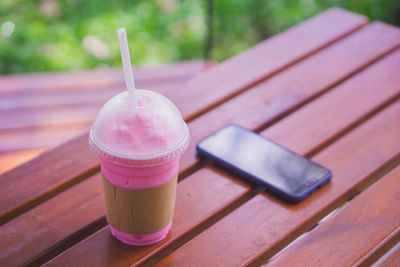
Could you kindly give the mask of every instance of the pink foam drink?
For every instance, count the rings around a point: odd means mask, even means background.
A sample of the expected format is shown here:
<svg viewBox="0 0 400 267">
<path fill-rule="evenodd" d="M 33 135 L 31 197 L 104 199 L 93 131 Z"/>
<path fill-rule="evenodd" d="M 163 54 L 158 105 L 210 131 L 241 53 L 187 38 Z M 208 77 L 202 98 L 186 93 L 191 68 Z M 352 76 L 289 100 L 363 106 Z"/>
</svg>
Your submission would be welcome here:
<svg viewBox="0 0 400 267">
<path fill-rule="evenodd" d="M 89 145 L 99 155 L 106 201 L 107 219 L 112 235 L 127 244 L 141 246 L 153 244 L 165 238 L 171 227 L 175 200 L 176 182 L 180 155 L 187 149 L 189 142 L 189 134 L 187 126 L 178 110 L 173 103 L 163 96 L 155 92 L 144 90 L 136 90 L 136 107 L 129 101 L 127 92 L 120 93 L 112 98 L 103 106 L 90 130 Z"/>
</svg>

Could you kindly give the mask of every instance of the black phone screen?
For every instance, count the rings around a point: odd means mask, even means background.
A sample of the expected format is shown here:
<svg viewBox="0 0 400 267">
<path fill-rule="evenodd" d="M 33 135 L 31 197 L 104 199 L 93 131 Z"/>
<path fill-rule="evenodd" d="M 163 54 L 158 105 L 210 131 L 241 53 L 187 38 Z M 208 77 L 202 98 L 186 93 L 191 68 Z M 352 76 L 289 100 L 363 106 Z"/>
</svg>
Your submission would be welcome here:
<svg viewBox="0 0 400 267">
<path fill-rule="evenodd" d="M 257 134 L 235 125 L 230 125 L 204 139 L 198 143 L 198 150 L 227 165 L 232 166 L 245 174 L 249 175 L 291 195 L 296 195 L 317 183 L 322 179 L 328 177 L 328 180 L 331 175 L 329 170 L 304 157 L 293 152 Z"/>
</svg>

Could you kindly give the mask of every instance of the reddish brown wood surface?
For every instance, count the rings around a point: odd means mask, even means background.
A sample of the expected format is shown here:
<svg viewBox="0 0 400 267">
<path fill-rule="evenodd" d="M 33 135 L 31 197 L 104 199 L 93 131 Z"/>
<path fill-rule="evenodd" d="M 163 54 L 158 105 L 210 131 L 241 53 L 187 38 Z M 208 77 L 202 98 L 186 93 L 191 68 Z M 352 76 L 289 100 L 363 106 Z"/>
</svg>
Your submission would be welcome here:
<svg viewBox="0 0 400 267">
<path fill-rule="evenodd" d="M 124 86 L 124 82 L 121 70 L 113 70 L 83 71 L 81 72 L 36 74 L 0 76 L 0 93 L 1 97 L 0 102 L 1 122 L 3 129 L 13 129 L 13 127 L 23 127 L 23 124 L 9 125 L 9 123 L 14 121 L 12 115 L 17 117 L 22 113 L 28 113 L 32 117 L 37 112 L 43 117 L 51 111 L 54 113 L 63 112 L 65 107 L 69 113 L 73 112 L 67 108 L 74 108 L 77 114 L 82 111 L 98 110 L 105 101 L 117 93 L 123 90 Z M 197 61 L 189 61 L 169 65 L 164 67 L 159 67 L 152 69 L 135 69 L 135 80 L 139 88 L 146 88 L 163 92 L 169 90 L 167 88 L 180 86 L 190 78 L 211 66 L 211 62 Z M 28 124 L 25 126 L 32 126 Z"/>
<path fill-rule="evenodd" d="M 42 109 L 56 112 L 61 109 L 73 106 L 79 109 L 98 109 L 98 105 L 102 104 L 112 96 L 124 90 L 124 84 L 118 84 L 116 85 L 108 85 L 111 87 L 105 88 L 93 88 L 90 90 L 79 90 L 75 89 L 70 91 L 66 91 L 58 89 L 57 88 L 49 92 L 43 92 L 39 90 L 9 94 L 1 97 L 0 104 L 0 110 L 2 113 L 7 112 L 7 116 L 19 111 L 36 111 Z M 196 75 L 177 77 L 175 79 L 147 81 L 142 82 L 138 81 L 138 88 L 148 89 L 163 92 L 165 89 L 179 85 L 181 85 Z"/>
<path fill-rule="evenodd" d="M 317 224 L 321 218 L 354 196 L 400 162 L 400 126 L 394 122 L 400 116 L 399 85 L 400 50 L 396 50 L 400 42 L 399 29 L 378 22 L 356 31 L 366 21 L 363 17 L 339 10 L 333 9 L 282 34 L 196 77 L 185 87 L 168 86 L 165 94 L 175 102 L 189 122 L 193 143 L 229 122 L 235 122 L 257 131 L 270 127 L 261 133 L 302 154 L 316 155 L 313 159 L 331 168 L 334 173 L 333 181 L 299 205 L 287 205 L 232 176 L 195 158 L 193 145 L 185 155 L 181 169 L 184 179 L 179 182 L 173 228 L 165 240 L 153 246 L 135 247 L 124 245 L 111 236 L 105 222 L 103 196 L 99 178 L 97 158 L 87 148 L 87 134 L 40 157 L 36 160 L 0 177 L 0 211 L 0 265 L 5 266 L 46 264 L 53 266 L 114 266 L 147 265 L 155 263 L 183 266 L 203 265 L 224 266 L 249 264 L 260 265 L 299 236 Z M 347 218 L 354 218 L 350 210 L 362 207 L 356 211 L 368 218 L 360 229 L 354 227 L 354 235 L 361 240 L 375 240 L 357 249 L 362 252 L 356 263 L 370 264 L 400 238 L 400 228 L 389 226 L 379 235 L 374 235 L 369 225 L 385 217 L 386 226 L 399 219 L 392 205 L 389 210 L 386 205 L 398 189 L 398 178 L 389 191 L 394 194 L 382 196 L 378 204 L 363 195 L 371 191 L 384 192 L 390 174 L 353 200 L 337 215 L 314 229 L 316 236 L 323 227 L 332 228 L 336 223 L 337 217 L 347 215 L 339 222 L 348 223 Z M 9 120 L 8 131 L 34 129 L 35 121 L 24 125 L 23 118 L 13 112 L 16 120 Z M 63 125 L 79 128 L 84 126 L 93 109 L 89 104 L 76 124 L 66 118 Z M 51 94 L 51 85 L 21 88 L 20 93 L 36 90 Z M 58 124 L 53 119 L 53 126 L 37 127 L 37 136 L 47 130 L 49 140 Z M 250 63 L 255 65 L 247 67 L 253 71 L 232 79 L 233 70 L 241 70 Z M 376 213 L 363 212 L 368 203 L 379 208 L 380 217 L 367 216 Z M 196 97 L 201 84 L 207 87 L 202 98 Z M 88 90 L 97 83 L 84 80 L 83 87 Z M 116 77 L 106 78 L 105 84 L 115 83 Z M 199 101 L 189 106 L 189 96 Z M 7 134 L 7 141 L 13 141 L 13 134 Z M 68 91 L 60 83 L 57 90 Z M 76 116 L 66 108 L 60 111 Z M 363 230 L 369 233 L 364 236 L 356 233 Z M 99 98 L 106 97 L 105 91 L 98 94 Z M 41 110 L 31 106 L 31 111 Z M 269 63 L 262 58 L 271 58 Z M 71 96 L 67 91 L 66 98 Z"/>
<path fill-rule="evenodd" d="M 0 173 L 19 165 L 37 155 L 31 151 L 42 151 L 56 146 L 87 131 L 88 127 L 94 119 L 101 105 L 109 98 L 122 90 L 123 86 L 123 79 L 121 70 L 103 70 L 91 72 L 85 71 L 80 72 L 0 76 Z M 178 88 L 191 77 L 211 66 L 211 62 L 197 61 L 190 61 L 172 64 L 167 66 L 150 69 L 139 68 L 135 74 L 138 87 L 152 89 L 162 92 L 171 93 L 171 88 Z"/>
<path fill-rule="evenodd" d="M 30 95 L 40 93 L 51 93 L 63 91 L 69 92 L 72 90 L 76 92 L 84 90 L 97 90 L 101 88 L 106 89 L 124 86 L 124 78 L 121 69 L 98 69 L 100 70 L 65 72 L 61 73 L 23 74 L 0 76 L 0 96 L 19 94 Z M 213 63 L 201 61 L 188 61 L 186 62 L 179 62 L 175 64 L 170 64 L 152 69 L 140 67 L 134 67 L 135 75 L 135 80 L 139 83 L 144 83 L 163 82 L 184 77 L 190 77 L 202 71 Z"/>
<path fill-rule="evenodd" d="M 121 258 L 121 260 L 128 260 L 133 261 L 134 259 L 135 258 L 131 258 L 127 257 L 129 258 Z M 172 239 L 174 240 L 177 238 L 175 237 Z M 96 204 L 99 205 L 99 203 Z M 99 216 L 101 216 L 100 214 Z M 105 231 L 107 231 L 106 229 Z M 98 243 L 97 241 L 96 243 Z"/>
<path fill-rule="evenodd" d="M 305 106 L 296 112 L 275 124 L 262 134 L 280 144 L 288 145 L 291 149 L 300 153 L 312 154 L 334 141 L 335 136 L 334 133 L 341 131 L 346 132 L 371 116 L 392 101 L 398 99 L 400 94 L 400 76 L 397 71 L 400 67 L 400 48 L 393 52 L 336 87 L 310 104 Z M 315 114 L 323 114 L 323 116 L 318 116 Z"/>
<path fill-rule="evenodd" d="M 398 246 L 393 252 L 385 257 L 385 259 L 377 266 L 383 267 L 400 266 L 400 246 Z"/>
<path fill-rule="evenodd" d="M 48 95 L 39 94 L 35 96 L 18 97 L 14 96 L 10 97 L 2 97 L 0 103 L 6 110 L 0 110 L 0 152 L 13 151 L 25 149 L 40 148 L 49 148 L 64 142 L 69 139 L 73 138 L 89 129 L 99 110 L 106 101 L 114 95 L 122 91 L 122 87 L 115 90 L 109 90 L 79 93 L 71 92 L 66 93 L 60 92 Z M 176 94 L 180 93 L 181 88 L 188 78 L 178 80 L 174 80 L 171 82 L 155 83 L 153 88 L 146 86 L 146 89 L 150 89 L 161 93 L 173 99 Z"/>
<path fill-rule="evenodd" d="M 400 243 L 400 227 L 398 227 L 398 228 L 385 237 L 381 242 L 366 254 L 353 265 L 358 266 L 370 266 L 375 263 L 378 263 L 378 259 L 379 260 L 386 255 L 384 254 L 390 253 L 392 249 L 395 249 Z M 380 192 L 383 193 L 385 192 Z"/>
<path fill-rule="evenodd" d="M 88 149 L 81 150 L 82 144 L 87 143 L 88 135 L 86 134 L 53 150 L 42 154 L 33 160 L 10 171 L 0 176 L 0 186 L 1 190 L 0 199 L 0 225 L 37 204 L 61 191 L 66 187 L 81 181 L 90 175 L 99 171 L 98 160 L 94 154 Z"/>
<path fill-rule="evenodd" d="M 91 179 L 86 180 L 80 184 L 86 186 L 75 186 L 54 198 L 14 219 L 0 228 L 1 235 L 0 244 L 0 266 L 19 266 L 26 263 L 27 259 L 33 260 L 40 257 L 44 254 L 53 246 L 57 245 L 55 240 L 68 238 L 69 235 L 76 234 L 86 225 L 83 221 L 90 220 L 91 223 L 99 219 L 98 213 L 104 214 L 104 200 L 102 192 L 101 175 L 97 174 Z M 96 200 L 103 205 L 91 205 Z M 62 213 L 56 212 L 56 210 L 63 211 Z M 86 205 L 90 205 L 88 209 Z"/>
<path fill-rule="evenodd" d="M 183 94 L 177 96 L 176 101 L 181 103 L 179 107 L 181 111 L 188 115 L 188 118 L 193 118 L 240 92 L 259 81 L 288 66 L 321 48 L 333 42 L 338 38 L 348 34 L 367 22 L 365 17 L 360 16 L 335 8 L 333 8 L 325 12 L 269 39 L 259 44 L 243 53 L 224 62 L 206 72 L 199 75 L 194 78 L 185 86 L 185 90 L 189 90 L 191 94 Z M 203 93 L 207 90 L 211 90 L 212 93 Z"/>
<path fill-rule="evenodd" d="M 334 215 L 325 221 L 309 233 L 303 238 L 293 244 L 275 259 L 266 266 L 282 266 L 309 265 L 313 266 L 322 265 L 327 262 L 333 266 L 351 266 L 354 264 L 382 241 L 395 230 L 400 227 L 400 214 L 398 210 L 400 203 L 400 167 L 398 167 L 358 196 Z M 333 246 L 330 244 L 342 244 L 339 246 Z"/>
<path fill-rule="evenodd" d="M 398 43 L 395 37 L 396 33 L 390 26 L 376 23 L 366 29 L 354 34 L 350 37 L 328 49 L 318 53 L 319 57 L 306 59 L 295 67 L 287 70 L 274 77 L 271 81 L 265 82 L 243 94 L 238 101 L 231 101 L 226 104 L 222 105 L 221 109 L 213 110 L 206 115 L 210 117 L 217 117 L 211 120 L 215 123 L 214 130 L 228 122 L 237 122 L 253 129 L 260 127 L 260 112 L 265 113 L 273 119 L 280 115 L 284 111 L 299 105 L 316 94 L 334 84 L 344 77 L 349 75 L 364 65 L 386 52 Z M 28 129 L 19 130 L 29 132 L 31 142 L 20 142 L 20 136 L 16 135 L 16 130 L 0 134 L 0 150 L 5 151 L 10 151 L 22 148 L 35 148 L 45 145 L 57 144 L 74 133 L 80 133 L 89 127 L 98 110 L 93 108 L 89 110 L 74 107 L 64 108 L 54 114 L 42 109 L 31 113 L 20 112 L 8 117 L 7 123 L 0 127 L 4 129 L 11 129 L 32 126 Z M 212 130 L 204 127 L 202 121 L 191 131 L 196 134 L 193 138 L 202 138 Z M 315 65 L 321 66 L 315 71 L 315 75 L 322 78 L 318 80 L 307 74 L 314 69 Z M 238 104 L 250 111 L 246 112 L 237 109 Z M 291 92 L 303 88 L 301 94 Z M 169 96 L 173 98 L 177 94 L 177 90 Z M 334 71 L 330 70 L 333 63 L 336 67 Z M 248 119 L 247 113 L 250 113 L 252 120 Z M 189 151 L 194 152 L 194 145 Z M 66 126 L 71 132 L 65 131 Z M 194 156 L 190 163 L 193 164 Z M 261 122 L 265 124 L 265 119 Z"/>
<path fill-rule="evenodd" d="M 87 131 L 88 127 L 95 117 L 102 104 L 111 96 L 121 91 L 123 87 L 123 78 L 120 70 L 110 70 L 88 71 L 65 73 L 35 74 L 0 76 L 0 174 L 33 158 L 45 150 L 56 146 Z M 138 87 L 158 90 L 162 92 L 169 92 L 171 87 L 176 88 L 180 86 L 191 77 L 211 66 L 211 62 L 197 61 L 187 61 L 151 69 L 135 68 Z"/>
<path fill-rule="evenodd" d="M 0 210 L 1 222 L 5 222 L 26 208 L 31 204 L 39 202 L 47 196 L 58 190 L 61 190 L 64 182 L 64 189 L 69 184 L 74 183 L 86 177 L 84 173 L 89 172 L 97 168 L 97 160 L 93 154 L 89 150 L 87 143 L 87 135 L 74 140 L 72 145 L 67 144 L 63 147 L 71 147 L 81 152 L 74 155 L 69 148 L 62 151 L 50 152 L 29 163 L 28 167 L 22 166 L 17 169 L 4 174 L 0 178 L 1 191 L 7 192 L 1 196 Z M 306 38 L 311 47 L 315 46 L 322 47 L 361 26 L 366 22 L 364 18 L 347 12 L 334 9 L 324 13 L 312 20 L 296 27 L 293 31 L 289 30 L 289 35 L 301 39 Z M 282 64 L 286 66 L 294 61 L 307 54 L 311 53 L 310 47 L 305 45 L 296 48 L 292 54 L 292 61 L 286 61 L 286 56 L 279 60 L 264 62 L 258 62 L 264 67 L 278 71 Z M 264 49 L 268 51 L 275 48 L 276 43 L 287 46 L 293 43 L 290 38 L 285 38 L 282 34 L 276 39 L 279 41 L 267 41 L 262 45 L 258 46 L 257 51 Z M 234 60 L 232 64 L 224 63 L 223 69 L 227 74 L 231 75 L 231 71 L 238 67 Z M 176 95 L 192 95 L 196 87 L 184 87 L 184 94 L 179 94 L 180 87 L 176 92 Z M 240 56 L 241 62 L 246 58 L 250 61 L 255 57 L 254 53 L 246 53 Z M 217 67 L 214 67 L 205 73 L 209 75 L 201 75 L 206 81 L 208 76 L 211 79 L 215 75 L 213 71 Z M 321 36 L 318 24 L 323 22 L 329 24 Z M 55 172 L 42 168 L 43 161 L 52 166 L 52 170 L 60 172 Z M 190 111 L 183 110 L 183 117 L 188 118 Z M 247 76 L 247 84 L 252 84 L 255 82 L 250 80 L 253 76 Z M 175 102 L 179 108 L 183 103 L 178 98 Z M 33 184 L 27 192 L 25 190 L 25 185 Z M 339 26 L 334 23 L 338 19 L 343 19 Z M 200 102 L 207 103 L 197 98 L 196 105 Z M 237 89 L 237 86 L 232 86 L 232 92 Z M 389 40 L 389 46 L 394 46 L 393 42 Z M 255 68 L 260 68 L 257 64 L 253 63 Z M 310 38 L 314 33 L 316 38 Z M 379 53 L 385 53 L 378 48 Z M 281 53 L 287 55 L 283 49 Z M 215 91 L 213 86 L 210 91 Z M 217 80 L 215 86 L 219 86 Z M 31 173 L 27 177 L 25 173 Z M 221 70 L 216 73 L 222 74 Z M 265 46 L 272 48 L 261 48 Z M 195 79 L 200 83 L 203 81 Z M 386 45 L 384 49 L 389 49 Z M 15 183 L 10 183 L 11 179 Z M 232 65 L 231 69 L 227 68 Z M 377 56 L 375 52 L 373 55 Z M 58 174 L 56 177 L 54 173 Z"/>
<path fill-rule="evenodd" d="M 9 131 L 4 131 L 0 134 L 1 138 L 0 143 L 0 154 L 10 153 L 32 149 L 50 149 L 64 143 L 69 140 L 77 137 L 87 132 L 89 127 L 88 122 L 84 123 L 75 123 L 60 125 L 55 125 L 41 126 L 30 128 L 26 128 Z"/>
<path fill-rule="evenodd" d="M 185 170 L 191 167 L 197 160 L 195 146 L 198 141 L 225 125 L 229 123 L 236 123 L 253 130 L 259 130 L 272 123 L 294 109 L 300 106 L 356 72 L 400 44 L 400 30 L 391 26 L 380 23 L 373 24 L 332 45 L 312 56 L 287 69 L 212 110 L 190 123 L 189 127 L 191 134 L 191 143 L 181 163 L 181 170 Z M 369 95 L 373 94 L 373 89 L 369 88 Z M 389 93 L 394 91 L 392 86 Z M 397 72 L 391 75 L 396 76 Z M 368 102 L 363 105 L 367 106 Z"/>
<path fill-rule="evenodd" d="M 69 186 L 80 181 L 98 169 L 98 160 L 88 148 L 87 141 L 87 133 L 68 144 L 54 151 L 42 155 L 28 164 L 4 174 L 0 178 L 0 184 L 5 191 L 0 197 L 0 224 L 2 224 L 30 207 L 35 205 Z M 72 107 L 66 111 L 56 112 L 41 109 L 40 113 L 23 110 L 18 112 L 14 110 L 11 115 L 2 113 L 0 117 L 1 124 L 0 129 L 0 154 L 6 155 L 15 151 L 28 150 L 43 151 L 44 148 L 50 148 L 87 131 L 96 113 L 82 111 L 81 108 Z M 50 81 L 39 79 L 35 76 L 26 75 L 33 78 L 34 82 L 24 89 L 20 89 L 25 93 L 29 92 L 41 97 L 44 90 L 51 89 L 58 95 L 60 90 L 65 89 L 60 81 L 71 80 L 72 75 L 77 73 L 68 73 L 51 76 Z M 192 74 L 200 68 L 200 64 L 195 62 L 190 64 L 186 63 L 177 64 L 171 67 L 171 76 L 178 76 L 180 70 L 185 74 L 180 76 Z M 18 79 L 22 75 L 0 77 L 5 84 L 1 91 L 5 92 L 8 87 L 12 89 L 19 84 Z M 154 74 L 159 73 L 161 82 L 167 80 L 167 69 L 149 71 Z M 83 74 L 77 74 L 77 78 L 83 79 L 88 87 L 90 79 L 85 79 Z M 102 72 L 107 81 L 107 73 L 112 77 L 118 72 Z M 139 77 L 145 75 L 145 71 L 141 69 Z M 43 168 L 43 164 L 51 165 L 51 168 Z M 27 98 L 25 102 L 29 102 L 31 95 L 27 94 Z M 7 162 L 8 159 L 0 163 L 3 167 Z M 96 73 L 88 76 L 91 78 L 96 77 Z M 47 78 L 47 74 L 42 74 L 41 78 Z M 175 93 L 179 92 L 179 87 L 175 87 Z M 72 151 L 79 151 L 74 157 Z M 72 79 L 76 83 L 80 79 Z M 69 124 L 65 124 L 65 120 L 69 120 Z M 44 86 L 43 91 L 39 85 Z M 61 123 L 58 122 L 61 116 Z M 57 88 L 58 85 L 63 89 Z M 50 87 L 52 83 L 54 87 Z"/>
<path fill-rule="evenodd" d="M 38 156 L 46 150 L 47 149 L 28 149 L 30 150 L 16 151 L 18 152 L 2 153 L 0 155 L 0 173 L 3 173 L 24 163 Z"/>
<path fill-rule="evenodd" d="M 177 93 L 177 90 L 166 90 L 166 95 L 176 102 L 181 111 L 185 114 L 187 118 L 192 118 L 194 114 L 205 112 L 210 105 L 210 95 L 212 100 L 220 102 L 260 80 L 304 57 L 362 26 L 366 22 L 366 18 L 338 9 L 332 9 L 304 23 L 293 28 L 286 33 L 281 34 L 268 40 L 252 49 L 217 66 L 212 68 L 199 77 L 192 80 L 182 89 L 185 93 Z M 48 102 L 50 96 L 41 96 L 35 101 L 26 101 L 22 98 L 15 101 L 6 101 L 15 106 L 37 105 L 41 106 L 51 102 L 54 107 L 60 108 L 60 104 L 64 103 L 71 105 L 68 100 L 77 102 L 78 106 L 93 106 L 91 114 L 95 112 L 109 95 L 108 91 L 99 95 L 81 96 L 67 91 L 63 93 L 69 95 Z M 243 69 L 243 64 L 251 62 L 252 71 L 247 71 L 239 75 L 231 76 L 236 69 Z M 10 119 L 15 127 L 24 124 L 18 119 Z M 260 60 L 260 55 L 268 56 L 268 61 Z M 296 44 L 292 43 L 292 38 L 296 38 Z M 90 99 L 94 99 L 98 105 L 93 103 Z M 326 24 L 322 32 L 320 27 Z M 83 79 L 82 84 L 85 84 L 87 79 Z M 287 47 L 287 51 L 281 49 Z M 86 119 L 87 124 L 91 122 Z M 223 77 L 230 77 L 224 80 Z M 29 126 L 29 122 L 24 125 Z"/>
<path fill-rule="evenodd" d="M 329 117 L 333 121 L 335 121 L 335 127 L 331 127 L 330 131 L 326 131 L 324 135 L 316 136 L 314 140 L 315 144 L 311 141 L 308 142 L 309 146 L 308 148 L 303 147 L 302 153 L 307 153 L 313 149 L 316 144 L 323 143 L 333 137 L 341 134 L 343 130 L 348 128 L 385 103 L 389 101 L 391 97 L 398 95 L 400 91 L 398 85 L 400 82 L 400 78 L 397 74 L 397 69 L 400 65 L 400 52 L 396 51 L 380 61 L 374 64 L 353 78 L 334 89 L 329 93 L 311 103 L 288 118 L 295 125 L 298 123 L 295 119 L 304 120 L 304 116 L 301 115 L 306 107 L 312 107 L 313 113 L 305 120 L 310 127 L 305 127 L 304 134 L 297 137 L 298 139 L 288 139 L 290 143 L 285 144 L 290 147 L 295 146 L 306 136 L 312 136 L 315 130 L 325 125 L 323 118 Z M 105 228 L 89 238 L 59 257 L 52 263 L 57 264 L 61 264 L 64 260 L 71 263 L 74 259 L 83 258 L 83 252 L 87 250 L 93 244 L 97 244 L 95 252 L 89 256 L 84 256 L 88 263 L 96 258 L 100 259 L 104 259 L 101 255 L 105 253 L 110 248 L 109 241 L 104 242 L 104 237 L 109 230 Z M 324 114 L 324 107 L 321 103 L 325 103 L 325 97 L 331 97 L 333 106 L 343 106 L 345 113 Z M 114 260 L 110 253 L 108 259 L 101 263 L 122 262 L 132 264 L 138 257 L 131 255 L 123 257 L 120 255 L 114 254 Z M 364 97 L 360 97 L 355 100 L 356 105 L 343 105 L 343 100 L 355 95 L 365 93 Z M 385 82 L 385 88 L 380 97 L 372 97 L 376 92 L 376 88 L 379 88 Z M 271 128 L 277 134 L 281 123 L 278 123 Z M 196 173 L 184 180 L 184 181 L 196 179 Z M 279 133 L 284 134 L 287 130 L 284 125 Z M 151 248 L 146 251 L 148 252 L 154 250 L 158 252 L 160 250 L 158 246 L 157 249 Z M 196 208 L 190 211 L 197 213 Z M 171 237 L 172 241 L 178 237 Z M 169 245 L 169 241 L 162 245 Z M 181 216 L 178 212 L 175 216 Z M 316 119 L 310 120 L 311 116 Z M 386 74 L 381 76 L 382 72 Z M 311 130 L 307 133 L 307 129 Z M 190 229 L 196 225 L 192 225 Z"/>
<path fill-rule="evenodd" d="M 93 221 L 98 221 L 105 225 L 105 210 L 100 173 L 96 175 L 62 193 L 0 227 L 2 235 L 0 250 L 0 265 L 7 264 L 12 266 L 27 263 L 31 263 L 60 246 L 64 245 L 70 238 L 79 240 L 79 233 L 90 226 Z M 115 247 L 116 255 L 108 253 L 100 256 L 96 253 L 88 255 L 83 249 L 80 256 L 104 264 L 119 264 L 126 265 L 134 262 L 143 257 L 150 251 L 158 248 L 166 243 L 170 244 L 183 236 L 187 231 L 232 203 L 234 203 L 249 194 L 249 186 L 240 181 L 232 179 L 222 172 L 216 171 L 212 168 L 205 168 L 195 174 L 191 179 L 187 179 L 178 184 L 176 205 L 173 228 L 167 239 L 155 246 L 149 247 L 136 247 L 126 246 L 113 238 L 107 237 L 110 231 L 106 228 L 95 236 L 106 233 L 103 237 L 106 242 L 94 242 L 98 244 L 91 249 L 99 251 L 105 245 Z"/>
<path fill-rule="evenodd" d="M 400 144 L 397 139 L 400 134 L 400 125 L 392 123 L 400 116 L 400 102 L 397 102 L 378 114 L 350 133 L 318 154 L 314 160 L 331 169 L 334 175 L 331 182 L 316 192 L 303 202 L 297 205 L 287 205 L 266 194 L 261 194 L 255 197 L 166 257 L 159 263 L 179 266 L 183 264 L 190 266 L 205 264 L 211 266 L 215 266 L 221 263 L 222 258 L 225 266 L 240 266 L 246 264 L 261 264 L 301 234 L 309 229 L 331 211 L 356 194 L 381 175 L 400 161 Z"/>
</svg>

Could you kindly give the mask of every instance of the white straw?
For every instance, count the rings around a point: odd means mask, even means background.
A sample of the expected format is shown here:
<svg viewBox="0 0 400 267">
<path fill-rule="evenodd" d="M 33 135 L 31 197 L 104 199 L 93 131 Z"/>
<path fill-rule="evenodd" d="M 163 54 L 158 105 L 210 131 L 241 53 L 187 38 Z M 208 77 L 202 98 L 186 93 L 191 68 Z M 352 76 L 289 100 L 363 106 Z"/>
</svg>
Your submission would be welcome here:
<svg viewBox="0 0 400 267">
<path fill-rule="evenodd" d="M 129 52 L 127 39 L 126 30 L 125 28 L 119 28 L 117 31 L 120 47 L 122 63 L 123 63 L 123 68 L 126 85 L 129 97 L 130 100 L 134 107 L 136 107 L 135 85 L 133 75 L 130 57 Z"/>
</svg>

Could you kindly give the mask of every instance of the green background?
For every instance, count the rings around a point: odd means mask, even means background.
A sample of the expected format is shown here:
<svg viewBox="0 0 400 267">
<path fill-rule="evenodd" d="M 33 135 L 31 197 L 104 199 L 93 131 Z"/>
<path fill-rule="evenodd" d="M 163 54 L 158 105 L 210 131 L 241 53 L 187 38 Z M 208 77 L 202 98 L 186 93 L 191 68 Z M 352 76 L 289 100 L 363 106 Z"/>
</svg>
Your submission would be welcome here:
<svg viewBox="0 0 400 267">
<path fill-rule="evenodd" d="M 400 1 L 394 0 L 321 1 L 307 0 L 213 0 L 213 47 L 205 46 L 205 41 L 210 32 L 207 22 L 209 15 L 207 0 L 163 0 L 129 1 L 116 0 L 112 1 L 98 0 L 0 0 L 0 25 L 7 21 L 13 22 L 16 26 L 13 32 L 8 38 L 0 34 L 0 73 L 13 73 L 74 70 L 81 69 L 121 66 L 116 29 L 120 27 L 126 27 L 133 65 L 149 65 L 182 60 L 203 59 L 205 54 L 215 61 L 220 61 L 232 56 L 261 41 L 332 6 L 338 6 L 367 16 L 372 20 L 379 20 L 398 25 L 400 24 Z"/>
</svg>

